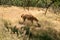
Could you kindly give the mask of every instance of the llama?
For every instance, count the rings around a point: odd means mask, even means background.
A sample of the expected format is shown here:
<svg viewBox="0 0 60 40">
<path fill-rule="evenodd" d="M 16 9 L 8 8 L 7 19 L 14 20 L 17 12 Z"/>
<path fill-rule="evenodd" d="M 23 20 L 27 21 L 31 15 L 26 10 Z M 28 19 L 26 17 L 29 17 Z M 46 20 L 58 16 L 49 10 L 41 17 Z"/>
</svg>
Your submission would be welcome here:
<svg viewBox="0 0 60 40">
<path fill-rule="evenodd" d="M 32 15 L 27 14 L 23 14 L 22 13 L 21 18 L 23 18 L 23 23 L 26 19 L 29 20 L 33 23 L 33 20 L 37 22 L 38 22 L 38 19 Z"/>
</svg>

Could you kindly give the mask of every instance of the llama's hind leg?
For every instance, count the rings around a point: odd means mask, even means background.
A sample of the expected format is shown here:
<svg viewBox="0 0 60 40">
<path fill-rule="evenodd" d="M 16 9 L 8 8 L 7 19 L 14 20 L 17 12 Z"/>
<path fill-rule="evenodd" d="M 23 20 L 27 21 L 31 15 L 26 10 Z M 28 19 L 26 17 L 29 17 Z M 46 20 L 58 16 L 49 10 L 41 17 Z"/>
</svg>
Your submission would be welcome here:
<svg viewBox="0 0 60 40">
<path fill-rule="evenodd" d="M 23 18 L 23 24 L 25 22 L 26 18 Z"/>
<path fill-rule="evenodd" d="M 38 23 L 37 22 L 38 27 L 40 27 L 42 26 Z"/>
</svg>

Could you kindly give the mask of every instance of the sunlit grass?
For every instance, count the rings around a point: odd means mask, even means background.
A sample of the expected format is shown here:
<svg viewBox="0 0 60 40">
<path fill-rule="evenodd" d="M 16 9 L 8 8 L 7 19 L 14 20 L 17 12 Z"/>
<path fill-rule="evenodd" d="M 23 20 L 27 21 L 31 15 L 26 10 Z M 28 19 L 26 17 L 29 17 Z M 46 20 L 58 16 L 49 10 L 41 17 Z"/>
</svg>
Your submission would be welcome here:
<svg viewBox="0 0 60 40">
<path fill-rule="evenodd" d="M 40 11 L 39 12 L 37 8 L 31 9 L 29 11 L 25 9 L 25 10 L 22 7 L 17 7 L 15 6 L 16 7 L 12 6 L 12 7 L 0 7 L 0 19 L 2 20 L 0 21 L 0 38 L 1 40 L 20 40 L 20 39 L 23 40 L 24 39 L 24 37 L 17 37 L 16 33 L 15 34 L 10 34 L 11 33 L 10 31 L 8 32 L 7 29 L 11 29 L 11 28 L 14 29 L 15 26 L 13 26 L 19 24 L 21 27 L 22 25 L 26 25 L 23 27 L 24 30 L 23 32 L 23 34 L 25 30 L 27 32 L 28 30 L 29 34 L 26 34 L 26 35 L 25 34 L 23 36 L 25 35 L 26 38 L 27 40 L 29 38 L 33 40 L 60 40 L 60 33 L 59 33 L 59 29 L 60 29 L 60 16 L 55 14 L 53 12 L 48 12 L 47 15 L 44 15 L 45 10 L 44 11 L 39 9 Z M 41 25 L 41 27 L 39 27 L 38 26 L 36 27 L 36 26 L 34 26 L 35 24 L 33 24 L 31 22 L 25 21 L 25 24 L 23 23 L 23 19 L 20 17 L 21 16 L 21 14 L 25 14 L 26 12 L 27 14 L 31 14 L 36 17 L 40 21 L 38 22 Z M 3 13 L 3 17 L 2 17 L 2 13 Z M 20 25 L 19 22 L 21 22 Z M 6 29 L 6 27 L 9 27 Z M 26 37 L 26 35 L 28 36 Z M 2 18 L 4 18 L 2 19 Z M 3 23 L 5 23 L 3 24 Z M 10 25 L 10 24 L 12 24 Z M 10 28 L 10 27 L 12 27 Z M 3 26 L 2 26 L 3 25 Z M 16 29 L 15 29 L 16 30 Z M 30 34 L 31 33 L 31 34 Z M 20 34 L 21 35 L 21 34 Z"/>
</svg>

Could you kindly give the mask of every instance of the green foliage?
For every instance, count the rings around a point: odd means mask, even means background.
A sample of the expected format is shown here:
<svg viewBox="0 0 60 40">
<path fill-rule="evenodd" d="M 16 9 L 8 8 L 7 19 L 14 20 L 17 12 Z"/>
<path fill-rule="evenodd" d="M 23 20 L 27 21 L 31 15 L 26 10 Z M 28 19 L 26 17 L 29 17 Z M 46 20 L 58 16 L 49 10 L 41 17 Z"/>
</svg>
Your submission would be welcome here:
<svg viewBox="0 0 60 40">
<path fill-rule="evenodd" d="M 50 3 L 48 2 L 52 0 L 47 1 L 48 0 L 0 0 L 0 4 L 5 5 L 3 4 L 8 5 L 14 5 L 21 6 L 25 5 L 26 7 L 27 5 L 34 6 L 39 6 L 40 8 L 40 6 L 44 7 L 46 5 L 46 1 L 48 3 Z M 29 4 L 28 5 L 28 3 L 29 3 Z"/>
<path fill-rule="evenodd" d="M 55 1 L 54 6 L 55 7 L 60 7 L 60 0 L 0 0 L 0 5 L 10 5 L 21 6 L 25 6 L 29 7 L 27 6 L 38 7 L 45 7 L 51 3 L 53 1 Z"/>
</svg>

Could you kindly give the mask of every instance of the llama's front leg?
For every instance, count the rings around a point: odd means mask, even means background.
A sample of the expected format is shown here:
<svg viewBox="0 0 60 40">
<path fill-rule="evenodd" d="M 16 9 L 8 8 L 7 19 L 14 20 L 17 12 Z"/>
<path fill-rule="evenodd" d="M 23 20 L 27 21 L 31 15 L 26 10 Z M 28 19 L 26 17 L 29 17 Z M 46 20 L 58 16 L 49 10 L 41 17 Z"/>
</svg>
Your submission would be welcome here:
<svg viewBox="0 0 60 40">
<path fill-rule="evenodd" d="M 30 21 L 33 23 L 33 20 Z"/>
</svg>

